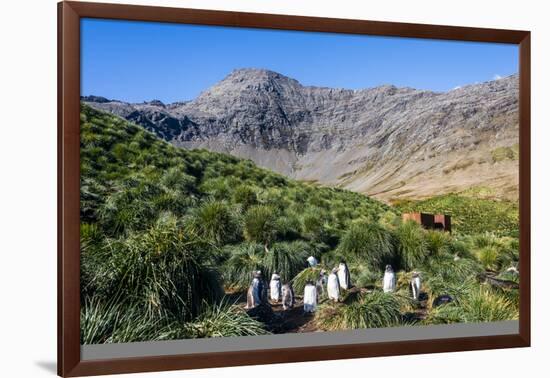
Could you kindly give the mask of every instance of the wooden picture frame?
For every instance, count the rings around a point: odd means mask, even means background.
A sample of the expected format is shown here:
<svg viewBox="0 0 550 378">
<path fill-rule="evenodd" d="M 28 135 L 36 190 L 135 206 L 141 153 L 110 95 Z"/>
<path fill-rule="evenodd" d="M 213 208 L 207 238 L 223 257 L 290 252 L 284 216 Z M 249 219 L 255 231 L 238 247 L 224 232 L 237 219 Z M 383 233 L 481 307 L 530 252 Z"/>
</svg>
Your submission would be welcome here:
<svg viewBox="0 0 550 378">
<path fill-rule="evenodd" d="M 158 7 L 79 2 L 60 2 L 58 6 L 58 375 L 63 376 L 75 376 L 185 369 L 336 359 L 474 350 L 498 348 L 527 347 L 530 343 L 530 32 L 524 31 L 339 19 Z M 520 257 L 521 265 L 519 334 L 505 335 L 410 341 L 384 342 L 378 343 L 213 353 L 186 355 L 159 356 L 83 361 L 80 355 L 80 293 L 79 190 L 80 57 L 80 18 L 96 18 L 257 28 L 340 33 L 516 44 L 519 48 L 519 96 L 520 148 L 519 171 L 520 241 Z"/>
</svg>

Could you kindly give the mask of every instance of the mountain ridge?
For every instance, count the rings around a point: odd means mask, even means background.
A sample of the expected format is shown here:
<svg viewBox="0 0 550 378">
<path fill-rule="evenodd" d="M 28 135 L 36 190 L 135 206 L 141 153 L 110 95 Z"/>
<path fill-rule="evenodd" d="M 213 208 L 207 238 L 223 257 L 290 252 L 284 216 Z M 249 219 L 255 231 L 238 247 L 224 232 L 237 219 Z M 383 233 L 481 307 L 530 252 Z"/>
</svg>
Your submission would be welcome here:
<svg viewBox="0 0 550 378">
<path fill-rule="evenodd" d="M 386 85 L 356 90 L 350 89 L 304 86 L 296 80 L 273 71 L 258 69 L 237 69 L 190 101 L 165 104 L 157 100 L 136 104 L 106 99 L 98 96 L 83 97 L 82 101 L 96 108 L 110 112 L 142 126 L 177 146 L 185 148 L 204 148 L 250 159 L 259 165 L 300 180 L 317 182 L 322 185 L 337 186 L 373 196 L 386 201 L 405 198 L 423 198 L 438 194 L 468 190 L 473 187 L 489 187 L 497 198 L 517 199 L 518 163 L 514 158 L 494 159 L 494 150 L 516 148 L 518 137 L 518 74 L 497 80 L 464 86 L 444 93 Z"/>
</svg>

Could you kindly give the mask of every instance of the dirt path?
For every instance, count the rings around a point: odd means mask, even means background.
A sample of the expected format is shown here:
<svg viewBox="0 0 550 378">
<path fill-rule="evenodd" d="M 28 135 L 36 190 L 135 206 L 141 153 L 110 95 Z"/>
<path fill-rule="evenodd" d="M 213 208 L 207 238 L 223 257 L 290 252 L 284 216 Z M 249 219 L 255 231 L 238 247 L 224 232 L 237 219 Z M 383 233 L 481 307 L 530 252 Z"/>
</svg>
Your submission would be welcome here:
<svg viewBox="0 0 550 378">
<path fill-rule="evenodd" d="M 295 304 L 292 309 L 283 310 L 282 304 L 278 303 L 271 303 L 271 306 L 276 317 L 275 318 L 279 322 L 275 328 L 276 332 L 274 333 L 292 333 L 315 332 L 318 330 L 313 321 L 315 315 L 303 312 L 303 299 L 297 299 Z"/>
<path fill-rule="evenodd" d="M 260 320 L 264 323 L 267 329 L 276 334 L 285 333 L 300 333 L 317 332 L 321 331 L 316 325 L 314 321 L 314 314 L 304 313 L 303 308 L 303 298 L 296 298 L 294 307 L 285 311 L 281 303 L 273 303 L 270 301 L 263 309 L 258 312 Z M 427 294 L 422 292 L 418 304 L 414 311 L 406 314 L 407 318 L 413 321 L 422 321 L 427 317 L 428 313 L 427 305 L 429 300 Z M 234 293 L 230 295 L 233 302 L 244 309 L 246 306 L 246 298 L 245 293 Z M 347 293 L 346 298 L 359 294 L 361 292 L 369 292 L 365 289 L 353 288 Z M 320 303 L 324 303 L 328 299 L 324 298 Z"/>
<path fill-rule="evenodd" d="M 274 333 L 294 333 L 315 332 L 320 330 L 313 323 L 314 315 L 303 312 L 303 298 L 295 298 L 296 301 L 294 307 L 285 311 L 281 303 L 273 303 L 269 301 L 267 306 L 261 313 L 260 318 L 269 330 Z M 244 292 L 238 293 L 226 293 L 232 302 L 244 309 L 246 306 L 246 296 Z"/>
</svg>

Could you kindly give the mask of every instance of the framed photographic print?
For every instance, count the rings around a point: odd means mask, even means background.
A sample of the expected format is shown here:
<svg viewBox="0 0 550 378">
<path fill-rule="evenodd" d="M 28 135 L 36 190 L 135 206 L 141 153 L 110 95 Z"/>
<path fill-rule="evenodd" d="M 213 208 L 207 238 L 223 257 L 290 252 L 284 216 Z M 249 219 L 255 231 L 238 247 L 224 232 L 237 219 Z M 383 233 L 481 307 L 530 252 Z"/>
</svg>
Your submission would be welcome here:
<svg viewBox="0 0 550 378">
<path fill-rule="evenodd" d="M 77 2 L 59 2 L 58 95 L 59 113 L 58 296 L 58 375 L 65 376 L 89 375 L 530 346 L 530 32 L 521 31 Z"/>
</svg>

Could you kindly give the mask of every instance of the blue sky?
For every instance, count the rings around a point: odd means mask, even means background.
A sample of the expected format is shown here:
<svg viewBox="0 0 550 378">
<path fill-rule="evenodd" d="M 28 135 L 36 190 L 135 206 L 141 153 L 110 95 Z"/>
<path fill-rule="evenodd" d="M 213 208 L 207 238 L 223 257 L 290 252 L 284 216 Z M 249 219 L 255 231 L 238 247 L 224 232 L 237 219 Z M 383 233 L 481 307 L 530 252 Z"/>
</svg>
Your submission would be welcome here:
<svg viewBox="0 0 550 378">
<path fill-rule="evenodd" d="M 518 72 L 518 49 L 516 45 L 444 41 L 302 32 L 154 23 L 144 22 L 83 19 L 81 25 L 82 95 L 96 95 L 132 102 L 139 102 L 158 99 L 166 103 L 192 99 L 237 68 L 263 68 L 272 70 L 296 79 L 305 85 L 358 89 L 387 84 L 439 91 L 447 91 L 456 87 L 509 75 Z"/>
</svg>

